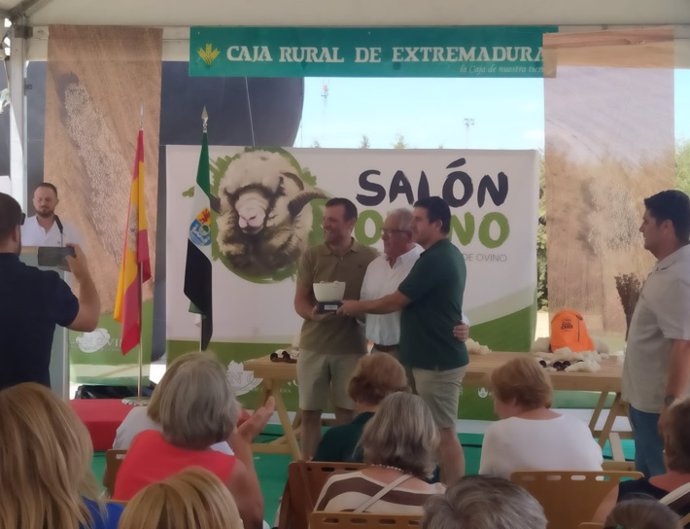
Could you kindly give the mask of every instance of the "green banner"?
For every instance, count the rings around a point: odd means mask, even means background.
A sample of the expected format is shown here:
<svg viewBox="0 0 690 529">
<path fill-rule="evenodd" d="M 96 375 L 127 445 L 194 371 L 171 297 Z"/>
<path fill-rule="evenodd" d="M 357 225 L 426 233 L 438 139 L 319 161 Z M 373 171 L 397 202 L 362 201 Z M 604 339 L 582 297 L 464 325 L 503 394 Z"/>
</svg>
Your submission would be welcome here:
<svg viewBox="0 0 690 529">
<path fill-rule="evenodd" d="M 192 27 L 190 31 L 189 76 L 254 77 L 307 77 L 311 76 L 354 77 L 543 77 L 542 48 L 543 33 L 558 32 L 558 26 L 463 26 L 459 27 L 377 28 L 204 27 Z"/>
</svg>

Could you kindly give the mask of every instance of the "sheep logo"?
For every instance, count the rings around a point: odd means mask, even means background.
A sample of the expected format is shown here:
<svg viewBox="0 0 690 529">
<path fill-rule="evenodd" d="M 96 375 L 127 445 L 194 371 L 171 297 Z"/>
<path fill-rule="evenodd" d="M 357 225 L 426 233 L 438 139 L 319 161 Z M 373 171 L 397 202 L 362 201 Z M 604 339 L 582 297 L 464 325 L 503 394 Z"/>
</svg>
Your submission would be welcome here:
<svg viewBox="0 0 690 529">
<path fill-rule="evenodd" d="M 217 231 L 214 245 L 221 259 L 227 267 L 245 279 L 258 282 L 267 282 L 281 280 L 294 274 L 297 260 L 309 243 L 310 234 L 314 226 L 314 213 L 310 201 L 327 197 L 324 193 L 311 185 L 308 171 L 303 171 L 296 160 L 283 149 L 265 150 L 247 148 L 244 152 L 232 157 L 221 158 L 215 161 L 217 192 Z"/>
</svg>

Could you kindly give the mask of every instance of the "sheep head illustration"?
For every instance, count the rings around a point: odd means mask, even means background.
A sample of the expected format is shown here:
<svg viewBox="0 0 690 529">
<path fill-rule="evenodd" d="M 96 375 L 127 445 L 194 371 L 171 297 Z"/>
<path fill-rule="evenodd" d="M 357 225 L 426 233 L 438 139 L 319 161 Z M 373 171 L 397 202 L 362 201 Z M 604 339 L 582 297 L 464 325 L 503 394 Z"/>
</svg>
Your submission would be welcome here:
<svg viewBox="0 0 690 529">
<path fill-rule="evenodd" d="M 300 177 L 294 173 L 298 170 L 280 153 L 266 151 L 252 150 L 241 154 L 232 161 L 220 179 L 218 187 L 218 229 L 217 242 L 220 252 L 231 268 L 245 276 L 265 276 L 294 265 L 302 252 L 306 249 L 312 227 L 313 215 L 310 203 L 313 199 L 327 197 L 321 190 L 307 187 Z"/>
</svg>

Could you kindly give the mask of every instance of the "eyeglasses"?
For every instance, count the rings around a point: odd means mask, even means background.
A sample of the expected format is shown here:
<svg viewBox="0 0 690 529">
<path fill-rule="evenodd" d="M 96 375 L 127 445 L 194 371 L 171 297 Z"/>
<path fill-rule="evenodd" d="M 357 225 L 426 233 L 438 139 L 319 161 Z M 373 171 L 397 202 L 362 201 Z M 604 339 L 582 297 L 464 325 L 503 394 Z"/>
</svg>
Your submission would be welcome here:
<svg viewBox="0 0 690 529">
<path fill-rule="evenodd" d="M 26 218 L 26 213 L 21 212 L 23 213 L 21 213 L 20 223 L 19 224 L 23 226 Z"/>
<path fill-rule="evenodd" d="M 382 230 L 381 228 L 381 235 L 391 235 L 395 233 L 411 233 L 411 231 L 410 230 L 396 229 L 387 229 L 383 228 Z"/>
</svg>

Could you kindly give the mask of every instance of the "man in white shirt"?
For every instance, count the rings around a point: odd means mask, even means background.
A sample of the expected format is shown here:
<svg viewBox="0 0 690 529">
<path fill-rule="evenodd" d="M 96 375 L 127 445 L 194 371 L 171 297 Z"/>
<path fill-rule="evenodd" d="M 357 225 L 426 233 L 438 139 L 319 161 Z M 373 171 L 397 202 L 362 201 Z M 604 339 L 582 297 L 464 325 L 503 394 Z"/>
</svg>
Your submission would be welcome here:
<svg viewBox="0 0 690 529">
<path fill-rule="evenodd" d="M 644 246 L 657 260 L 655 268 L 649 275 L 643 287 L 630 324 L 622 380 L 622 396 L 629 404 L 629 414 L 635 441 L 636 468 L 648 477 L 666 472 L 663 453 L 664 443 L 659 431 L 664 425 L 668 409 L 676 399 L 686 397 L 690 390 L 690 198 L 679 190 L 666 190 L 644 200 L 645 211 L 640 229 L 644 239 Z"/>
<path fill-rule="evenodd" d="M 33 194 L 32 202 L 36 215 L 27 218 L 21 230 L 23 246 L 47 246 L 51 247 L 62 246 L 69 244 L 75 244 L 83 247 L 82 237 L 74 226 L 66 222 L 63 223 L 54 212 L 59 202 L 57 188 L 51 183 L 43 182 L 36 187 Z"/>
<path fill-rule="evenodd" d="M 381 231 L 384 248 L 384 255 L 379 256 L 369 264 L 363 281 L 360 298 L 361 300 L 377 299 L 396 291 L 401 282 L 405 279 L 422 252 L 422 247 L 413 242 L 411 229 L 412 211 L 404 208 L 393 210 L 386 218 Z M 387 314 L 366 314 L 366 338 L 374 344 L 372 352 L 387 352 L 397 357 L 400 332 L 400 311 Z M 464 322 L 454 328 L 454 335 L 461 341 L 466 341 L 470 329 Z"/>
</svg>

